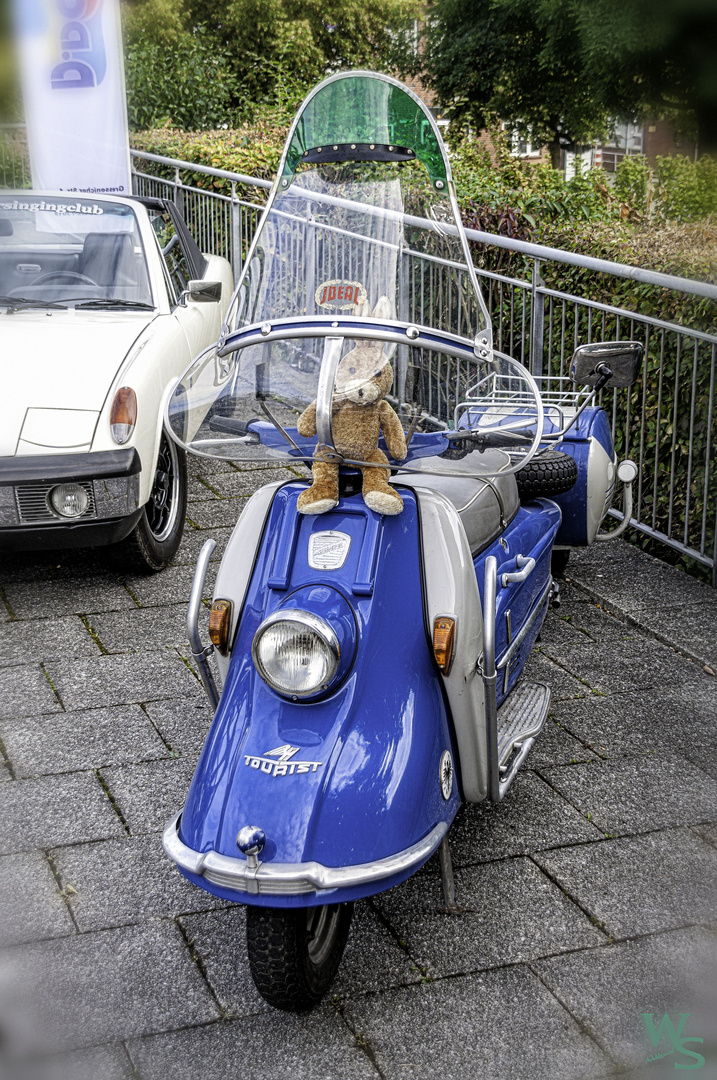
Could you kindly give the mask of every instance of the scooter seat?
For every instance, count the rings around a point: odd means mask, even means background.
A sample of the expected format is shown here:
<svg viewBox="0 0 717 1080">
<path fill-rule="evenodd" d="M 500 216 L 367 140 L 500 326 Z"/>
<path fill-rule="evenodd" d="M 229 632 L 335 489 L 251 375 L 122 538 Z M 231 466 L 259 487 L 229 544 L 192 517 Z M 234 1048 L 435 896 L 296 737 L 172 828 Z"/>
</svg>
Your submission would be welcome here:
<svg viewBox="0 0 717 1080">
<path fill-rule="evenodd" d="M 458 461 L 438 457 L 420 458 L 411 463 L 411 473 L 401 471 L 393 480 L 395 485 L 415 488 L 428 488 L 445 496 L 455 507 L 463 524 L 471 551 L 474 557 L 491 544 L 501 533 L 517 512 L 520 504 L 515 474 L 502 475 L 502 470 L 509 468 L 511 463 L 508 455 L 501 450 L 486 450 L 482 452 L 475 451 Z"/>
</svg>

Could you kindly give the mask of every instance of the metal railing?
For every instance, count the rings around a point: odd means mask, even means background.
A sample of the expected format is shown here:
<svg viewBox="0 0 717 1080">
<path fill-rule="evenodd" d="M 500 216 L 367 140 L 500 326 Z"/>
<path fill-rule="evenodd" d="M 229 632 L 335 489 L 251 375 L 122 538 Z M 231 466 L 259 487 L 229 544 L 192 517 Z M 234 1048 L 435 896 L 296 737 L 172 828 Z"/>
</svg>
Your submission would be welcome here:
<svg viewBox="0 0 717 1080">
<path fill-rule="evenodd" d="M 627 338 L 641 340 L 645 349 L 642 377 L 632 390 L 602 394 L 602 402 L 611 416 L 613 436 L 619 456 L 636 459 L 639 469 L 631 527 L 710 570 L 717 585 L 717 455 L 715 389 L 717 370 L 717 331 L 698 329 L 546 285 L 543 275 L 548 268 L 572 266 L 592 275 L 625 280 L 660 289 L 669 302 L 680 295 L 716 303 L 717 286 L 471 230 L 466 232 L 479 252 L 504 248 L 518 265 L 511 274 L 476 265 L 492 315 L 495 345 L 525 363 L 550 392 L 554 379 L 565 377 L 575 345 L 591 341 Z M 142 194 L 165 194 L 180 204 L 202 249 L 225 255 L 239 274 L 271 182 L 133 150 L 135 192 Z M 442 288 L 450 288 L 455 269 L 434 262 L 422 302 L 430 304 Z M 197 186 L 205 178 L 225 182 L 223 193 Z M 440 371 L 430 382 L 439 387 L 448 373 Z M 622 519 L 621 511 L 612 509 L 611 516 Z M 717 323 L 716 305 L 711 326 Z"/>
<path fill-rule="evenodd" d="M 602 403 L 610 413 L 617 454 L 635 459 L 640 469 L 630 527 L 710 570 L 717 586 L 717 294 L 717 286 L 467 229 L 493 321 L 496 347 L 513 355 L 541 377 L 548 392 L 554 379 L 565 375 L 575 346 L 589 341 L 628 338 L 640 340 L 645 348 L 642 377 L 632 390 L 603 394 Z M 180 206 L 201 250 L 225 256 L 239 275 L 271 185 L 270 181 L 132 150 L 134 193 L 170 197 Z M 704 330 L 640 312 L 589 297 L 595 283 L 622 279 L 661 290 L 665 310 L 677 311 L 687 298 L 699 303 Z M 16 163 L 18 144 L 12 143 L 13 172 L 4 148 L 16 135 L 6 131 L 0 146 L 0 165 L 5 169 L 3 186 L 24 186 L 30 181 L 27 168 Z M 450 287 L 454 269 L 434 261 L 422 302 L 430 305 L 442 288 Z M 566 267 L 576 268 L 583 276 L 580 295 L 568 288 L 546 285 L 544 277 Z M 510 262 L 509 270 L 482 265 L 501 248 Z M 613 508 L 611 515 L 621 520 L 621 512 Z M 443 382 L 443 371 L 436 377 L 436 386 Z"/>
</svg>

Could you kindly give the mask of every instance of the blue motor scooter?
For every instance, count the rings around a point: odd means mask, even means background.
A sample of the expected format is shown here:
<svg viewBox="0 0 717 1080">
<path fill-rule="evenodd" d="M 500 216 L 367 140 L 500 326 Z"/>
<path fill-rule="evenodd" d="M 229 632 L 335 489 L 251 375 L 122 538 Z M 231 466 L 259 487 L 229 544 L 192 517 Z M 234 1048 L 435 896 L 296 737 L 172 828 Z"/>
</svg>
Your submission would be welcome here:
<svg viewBox="0 0 717 1080">
<path fill-rule="evenodd" d="M 626 485 L 626 513 L 635 466 L 616 463 L 607 418 L 593 403 L 600 388 L 634 382 L 641 348 L 630 341 L 579 347 L 567 382 L 540 386 L 522 365 L 497 351 L 456 203 L 449 163 L 433 116 L 412 92 L 391 78 L 359 71 L 331 76 L 308 96 L 292 125 L 276 179 L 218 342 L 187 368 L 168 403 L 165 422 L 172 437 L 189 452 L 245 464 L 273 462 L 293 468 L 297 479 L 267 484 L 249 500 L 231 536 L 218 571 L 206 648 L 198 638 L 197 618 L 213 540 L 200 553 L 187 616 L 190 642 L 215 715 L 183 808 L 165 829 L 164 849 L 191 882 L 217 896 L 247 905 L 247 944 L 252 975 L 261 994 L 276 1007 L 302 1011 L 318 1002 L 334 978 L 347 937 L 354 901 L 400 884 L 439 851 L 447 908 L 455 903 L 447 833 L 461 803 L 503 799 L 546 720 L 551 691 L 520 677 L 556 588 L 550 569 L 554 551 L 595 542 L 619 476 Z M 207 660 L 214 651 L 222 693 Z"/>
</svg>

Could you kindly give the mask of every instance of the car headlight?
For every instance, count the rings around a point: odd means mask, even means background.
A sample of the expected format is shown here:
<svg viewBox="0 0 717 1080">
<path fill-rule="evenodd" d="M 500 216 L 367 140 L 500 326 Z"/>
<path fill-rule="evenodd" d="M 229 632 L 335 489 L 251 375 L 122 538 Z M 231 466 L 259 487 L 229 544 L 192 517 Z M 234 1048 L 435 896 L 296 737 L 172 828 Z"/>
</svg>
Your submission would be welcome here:
<svg viewBox="0 0 717 1080">
<path fill-rule="evenodd" d="M 252 642 L 252 656 L 256 669 L 263 680 L 278 693 L 293 697 L 311 696 L 328 687 L 338 670 L 341 655 L 337 635 L 327 621 L 308 611 L 297 609 L 280 609 L 267 618 L 258 629 Z"/>
</svg>

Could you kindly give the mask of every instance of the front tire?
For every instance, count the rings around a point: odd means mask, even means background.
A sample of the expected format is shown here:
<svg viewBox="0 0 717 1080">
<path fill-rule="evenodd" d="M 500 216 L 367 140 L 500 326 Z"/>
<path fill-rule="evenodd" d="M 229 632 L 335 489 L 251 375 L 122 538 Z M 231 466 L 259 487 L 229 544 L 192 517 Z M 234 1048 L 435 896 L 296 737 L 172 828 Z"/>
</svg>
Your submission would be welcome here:
<svg viewBox="0 0 717 1080">
<path fill-rule="evenodd" d="M 328 990 L 336 974 L 348 936 L 353 910 L 353 903 L 294 909 L 247 907 L 247 948 L 252 977 L 259 993 L 270 1005 L 283 1010 L 295 1012 L 307 1011 L 317 1005 Z"/>
<path fill-rule="evenodd" d="M 132 570 L 147 573 L 155 573 L 164 569 L 176 553 L 181 542 L 186 515 L 187 483 L 186 454 L 163 432 L 161 436 L 153 483 L 149 498 L 138 524 L 122 545 L 122 561 Z"/>
</svg>

